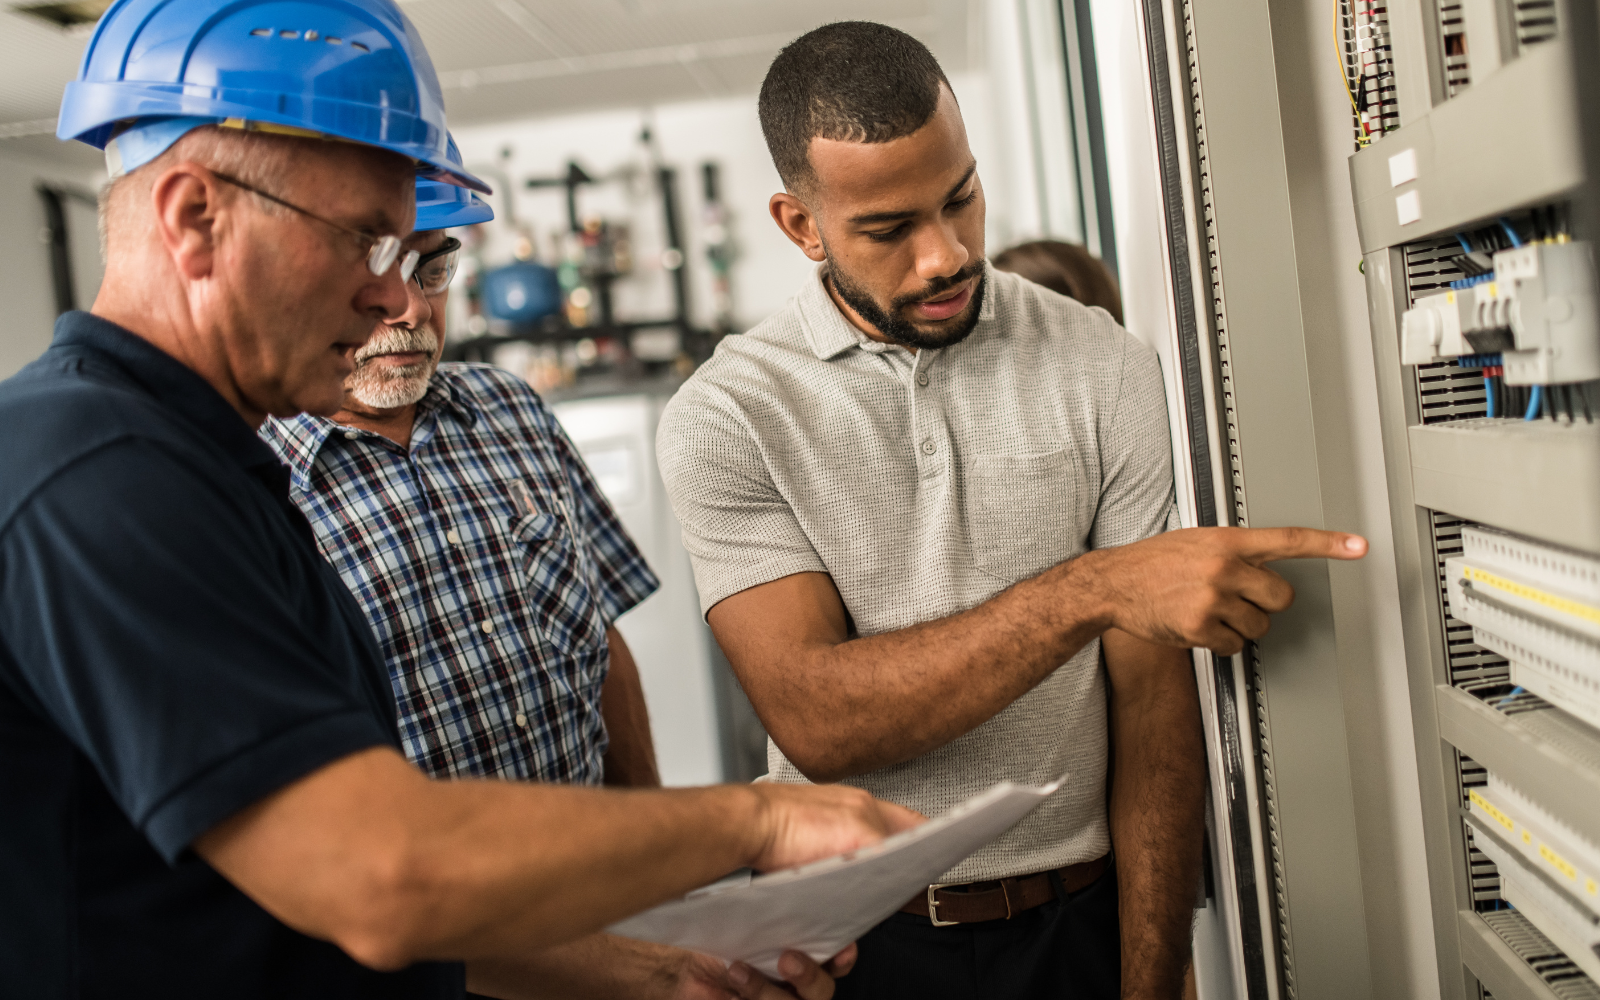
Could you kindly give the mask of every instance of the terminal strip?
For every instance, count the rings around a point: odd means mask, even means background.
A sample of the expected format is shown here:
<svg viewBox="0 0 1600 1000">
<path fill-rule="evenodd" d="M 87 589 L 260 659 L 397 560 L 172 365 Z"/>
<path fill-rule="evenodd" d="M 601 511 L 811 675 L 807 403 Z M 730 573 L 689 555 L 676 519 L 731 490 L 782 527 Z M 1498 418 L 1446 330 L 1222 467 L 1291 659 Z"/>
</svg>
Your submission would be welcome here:
<svg viewBox="0 0 1600 1000">
<path fill-rule="evenodd" d="M 1491 772 L 1485 785 L 1468 791 L 1468 823 L 1473 832 L 1472 844 L 1494 863 L 1499 872 L 1501 898 L 1517 909 L 1589 976 L 1600 982 L 1600 848 Z"/>
<path fill-rule="evenodd" d="M 1505 657 L 1510 663 L 1510 681 L 1591 725 L 1600 727 L 1600 560 L 1478 525 L 1462 528 L 1462 554 L 1445 562 L 1451 614 L 1472 626 L 1474 642 Z"/>
</svg>

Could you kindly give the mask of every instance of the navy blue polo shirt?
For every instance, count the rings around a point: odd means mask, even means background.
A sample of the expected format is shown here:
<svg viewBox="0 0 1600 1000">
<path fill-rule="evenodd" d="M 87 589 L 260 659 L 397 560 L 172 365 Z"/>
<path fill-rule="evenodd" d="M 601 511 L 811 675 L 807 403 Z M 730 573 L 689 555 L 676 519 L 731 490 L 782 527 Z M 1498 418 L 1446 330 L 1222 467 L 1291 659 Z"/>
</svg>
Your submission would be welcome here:
<svg viewBox="0 0 1600 1000">
<path fill-rule="evenodd" d="M 288 496 L 288 472 L 223 398 L 197 375 L 150 343 L 112 324 L 78 311 L 60 318 L 50 350 L 0 387 L 0 995 L 43 1000 L 62 998 L 431 998 L 463 996 L 465 975 L 458 964 L 422 964 L 392 975 L 366 970 L 333 945 L 292 931 L 256 905 L 188 849 L 197 837 L 242 808 L 335 760 L 375 745 L 398 745 L 390 683 L 363 613 L 316 547 L 311 530 Z"/>
</svg>

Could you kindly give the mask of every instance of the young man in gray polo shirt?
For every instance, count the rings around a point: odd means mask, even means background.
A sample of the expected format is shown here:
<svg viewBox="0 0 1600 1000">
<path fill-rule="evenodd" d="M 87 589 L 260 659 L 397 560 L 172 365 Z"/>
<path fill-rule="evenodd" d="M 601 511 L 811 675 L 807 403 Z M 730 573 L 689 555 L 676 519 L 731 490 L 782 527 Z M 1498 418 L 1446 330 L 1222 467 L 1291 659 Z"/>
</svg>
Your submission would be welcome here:
<svg viewBox="0 0 1600 1000">
<path fill-rule="evenodd" d="M 1361 538 L 1301 530 L 1175 530 L 1168 424 L 1157 358 L 1106 315 L 985 264 L 983 193 L 957 104 L 933 56 L 910 36 L 881 25 L 853 22 L 824 26 L 792 43 L 773 63 L 759 98 L 763 129 L 786 189 L 770 201 L 775 222 L 819 267 L 786 308 L 745 335 L 727 339 L 670 404 L 658 437 L 661 465 L 684 531 L 708 620 L 774 741 L 768 753 L 774 781 L 846 781 L 934 816 L 999 779 L 1040 784 L 1066 774 L 1065 787 L 1014 829 L 955 869 L 862 940 L 858 965 L 836 996 L 874 998 L 1177 997 L 1188 960 L 1190 916 L 1200 860 L 1204 765 L 1190 647 L 1236 652 L 1293 599 L 1290 586 L 1260 563 L 1289 556 L 1360 557 Z"/>
</svg>

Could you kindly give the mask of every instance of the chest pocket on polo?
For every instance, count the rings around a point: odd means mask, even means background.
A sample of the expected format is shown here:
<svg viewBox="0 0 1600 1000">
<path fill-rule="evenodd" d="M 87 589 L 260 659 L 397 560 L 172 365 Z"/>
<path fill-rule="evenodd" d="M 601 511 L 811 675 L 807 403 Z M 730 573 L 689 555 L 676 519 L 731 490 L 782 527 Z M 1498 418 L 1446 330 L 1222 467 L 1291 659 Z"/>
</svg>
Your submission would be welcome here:
<svg viewBox="0 0 1600 1000">
<path fill-rule="evenodd" d="M 604 626 L 596 595 L 592 587 L 592 566 L 571 533 L 556 513 L 541 512 L 513 518 L 509 526 L 525 599 L 542 635 L 558 652 L 571 655 L 593 649 L 603 641 Z"/>
<path fill-rule="evenodd" d="M 1008 583 L 1024 580 L 1078 553 L 1084 533 L 1074 500 L 1075 464 L 1065 449 L 1028 455 L 975 455 L 965 474 L 964 502 L 967 530 L 974 564 L 978 569 Z"/>
</svg>

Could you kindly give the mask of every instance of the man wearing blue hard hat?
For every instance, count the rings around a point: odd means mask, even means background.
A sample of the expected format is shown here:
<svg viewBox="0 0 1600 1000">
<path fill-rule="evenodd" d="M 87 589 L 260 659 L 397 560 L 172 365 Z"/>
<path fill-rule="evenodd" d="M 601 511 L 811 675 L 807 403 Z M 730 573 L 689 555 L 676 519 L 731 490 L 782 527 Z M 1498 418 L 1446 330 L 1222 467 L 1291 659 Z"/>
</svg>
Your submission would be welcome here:
<svg viewBox="0 0 1600 1000">
<path fill-rule="evenodd" d="M 107 270 L 92 312 L 63 315 L 49 351 L 0 387 L 0 419 L 15 430 L 0 443 L 0 775 L 0 982 L 6 995 L 33 997 L 462 997 L 469 971 L 494 973 L 510 994 L 540 995 L 538 954 L 743 865 L 777 868 L 870 843 L 916 818 L 855 790 L 754 787 L 622 792 L 529 783 L 431 780 L 401 756 L 393 694 L 368 623 L 288 496 L 289 474 L 254 432 L 265 417 L 338 411 L 353 358 L 378 323 L 404 315 L 420 252 L 407 248 L 418 176 L 487 190 L 450 161 L 438 83 L 412 26 L 390 0 L 119 0 L 101 20 L 63 102 L 58 134 L 104 148 L 115 178 L 102 198 Z M 832 982 L 812 965 L 793 981 L 803 996 L 827 996 Z M 749 997 L 776 988 L 736 973 L 718 987 Z"/>
</svg>

